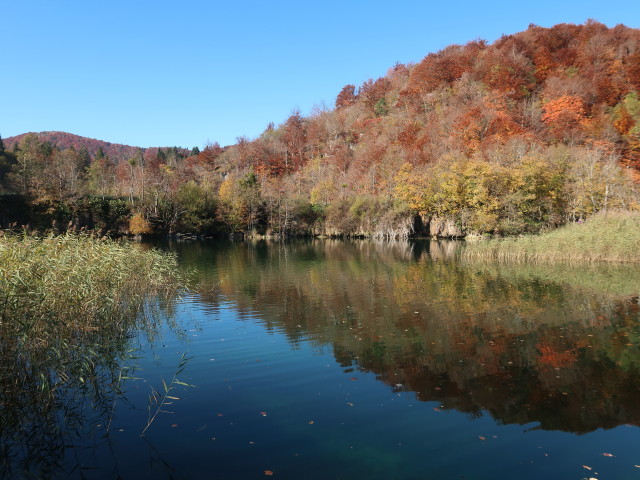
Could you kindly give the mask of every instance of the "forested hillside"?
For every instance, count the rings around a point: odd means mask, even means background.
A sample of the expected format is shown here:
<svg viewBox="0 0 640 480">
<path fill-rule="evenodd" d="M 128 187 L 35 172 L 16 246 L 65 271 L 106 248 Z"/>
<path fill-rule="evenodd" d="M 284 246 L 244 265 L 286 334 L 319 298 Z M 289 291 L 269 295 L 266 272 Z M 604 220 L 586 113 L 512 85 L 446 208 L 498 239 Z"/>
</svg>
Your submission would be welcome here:
<svg viewBox="0 0 640 480">
<path fill-rule="evenodd" d="M 158 147 L 143 148 L 104 141 L 85 137 L 65 132 L 53 131 L 42 132 L 36 133 L 37 138 L 42 142 L 48 143 L 53 147 L 60 150 L 71 149 L 75 150 L 92 159 L 98 157 L 106 157 L 110 159 L 114 162 L 119 162 L 139 155 L 140 151 L 143 153 L 157 154 Z M 11 151 L 18 148 L 20 144 L 26 136 L 34 132 L 30 132 L 11 137 L 5 138 L 3 141 L 5 149 Z M 180 149 L 183 154 L 191 153 L 185 149 Z M 200 151 L 196 148 L 193 152 L 197 154 Z"/>
<path fill-rule="evenodd" d="M 26 198 L 21 219 L 43 224 L 56 215 L 58 222 L 140 232 L 157 232 L 362 235 L 371 236 L 407 236 L 413 232 L 447 236 L 489 233 L 514 234 L 556 227 L 609 208 L 637 209 L 640 151 L 640 30 L 619 25 L 612 29 L 591 20 L 583 25 L 561 24 L 548 29 L 532 25 L 524 32 L 504 36 L 492 44 L 478 40 L 430 54 L 417 64 L 395 64 L 384 77 L 357 85 L 347 84 L 337 95 L 334 108 L 319 108 L 307 117 L 295 111 L 282 125 L 269 125 L 257 139 L 240 138 L 233 146 L 208 145 L 202 152 L 177 149 L 137 150 L 120 159 L 60 143 L 56 146 L 30 133 L 0 155 L 0 186 L 13 202 Z M 104 207 L 115 201 L 119 213 L 109 222 Z M 4 221 L 10 221 L 6 199 Z"/>
</svg>

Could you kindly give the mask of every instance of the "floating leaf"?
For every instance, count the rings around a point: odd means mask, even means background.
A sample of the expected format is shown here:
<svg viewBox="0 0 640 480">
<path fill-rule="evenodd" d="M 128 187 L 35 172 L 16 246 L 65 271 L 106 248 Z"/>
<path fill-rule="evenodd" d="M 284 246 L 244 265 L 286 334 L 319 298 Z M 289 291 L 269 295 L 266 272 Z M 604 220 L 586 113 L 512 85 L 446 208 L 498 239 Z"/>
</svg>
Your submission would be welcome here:
<svg viewBox="0 0 640 480">
<path fill-rule="evenodd" d="M 592 467 L 586 465 L 582 465 L 582 467 L 588 470 L 592 470 Z"/>
<path fill-rule="evenodd" d="M 274 474 L 274 472 L 270 470 L 265 470 L 264 473 L 265 476 L 273 476 Z"/>
</svg>

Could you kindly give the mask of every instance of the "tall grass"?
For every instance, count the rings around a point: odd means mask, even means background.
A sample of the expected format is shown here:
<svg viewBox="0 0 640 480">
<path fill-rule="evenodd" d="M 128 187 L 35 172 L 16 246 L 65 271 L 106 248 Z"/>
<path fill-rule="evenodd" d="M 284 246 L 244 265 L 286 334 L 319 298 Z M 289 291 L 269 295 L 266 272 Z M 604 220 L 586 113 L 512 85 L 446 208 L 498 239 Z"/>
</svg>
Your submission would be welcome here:
<svg viewBox="0 0 640 480">
<path fill-rule="evenodd" d="M 23 236 L 6 235 L 0 238 L 0 323 L 20 326 L 33 335 L 44 333 L 51 323 L 63 324 L 81 331 L 101 328 L 106 323 L 123 322 L 140 309 L 145 298 L 152 294 L 168 294 L 180 284 L 176 261 L 173 256 L 153 250 L 145 251 L 136 245 L 119 242 L 99 240 L 88 236 L 53 236 L 42 238 Z"/>
<path fill-rule="evenodd" d="M 158 302 L 149 301 L 154 296 L 169 300 L 184 283 L 178 272 L 176 257 L 153 250 L 145 251 L 136 244 L 100 240 L 86 236 L 65 236 L 38 238 L 26 236 L 5 235 L 0 238 L 0 427 L 0 476 L 14 470 L 14 459 L 20 459 L 33 468 L 40 463 L 48 464 L 61 456 L 47 454 L 53 447 L 63 449 L 68 442 L 66 436 L 80 429 L 89 411 L 106 419 L 117 395 L 124 362 L 130 355 L 132 339 L 140 327 L 153 329 L 150 319 Z"/>
<path fill-rule="evenodd" d="M 499 239 L 469 243 L 461 254 L 464 259 L 474 260 L 483 259 L 499 261 L 511 261 L 533 263 L 547 263 L 564 262 L 568 263 L 617 262 L 640 263 L 640 212 L 610 212 L 595 215 L 583 223 L 570 224 L 553 231 L 539 235 L 516 238 Z"/>
</svg>

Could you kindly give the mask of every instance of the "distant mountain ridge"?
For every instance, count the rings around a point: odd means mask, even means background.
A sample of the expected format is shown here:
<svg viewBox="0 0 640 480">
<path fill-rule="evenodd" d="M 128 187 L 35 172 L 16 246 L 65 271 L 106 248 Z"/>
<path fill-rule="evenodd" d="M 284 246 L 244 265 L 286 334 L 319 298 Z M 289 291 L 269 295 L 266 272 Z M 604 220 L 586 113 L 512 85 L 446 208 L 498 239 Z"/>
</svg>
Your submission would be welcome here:
<svg viewBox="0 0 640 480">
<path fill-rule="evenodd" d="M 41 141 L 47 141 L 53 145 L 61 149 L 73 148 L 79 150 L 84 147 L 92 158 L 95 158 L 100 148 L 102 148 L 103 153 L 115 162 L 133 157 L 138 150 L 154 152 L 163 147 L 155 147 L 145 148 L 115 143 L 81 136 L 65 132 L 55 131 L 46 131 L 42 132 L 29 132 L 2 139 L 6 150 L 11 150 L 16 143 L 19 144 L 24 137 L 30 133 L 35 133 Z"/>
</svg>

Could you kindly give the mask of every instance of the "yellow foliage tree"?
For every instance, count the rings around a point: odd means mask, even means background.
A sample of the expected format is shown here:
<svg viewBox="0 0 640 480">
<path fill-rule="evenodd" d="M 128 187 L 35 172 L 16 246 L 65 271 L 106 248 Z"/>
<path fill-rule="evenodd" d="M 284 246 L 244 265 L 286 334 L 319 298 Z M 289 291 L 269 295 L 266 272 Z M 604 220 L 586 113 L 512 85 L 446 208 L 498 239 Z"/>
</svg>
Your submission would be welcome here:
<svg viewBox="0 0 640 480">
<path fill-rule="evenodd" d="M 144 217 L 141 213 L 137 213 L 133 215 L 129 221 L 129 233 L 133 235 L 139 235 L 152 233 L 152 229 L 151 225 Z"/>
</svg>

